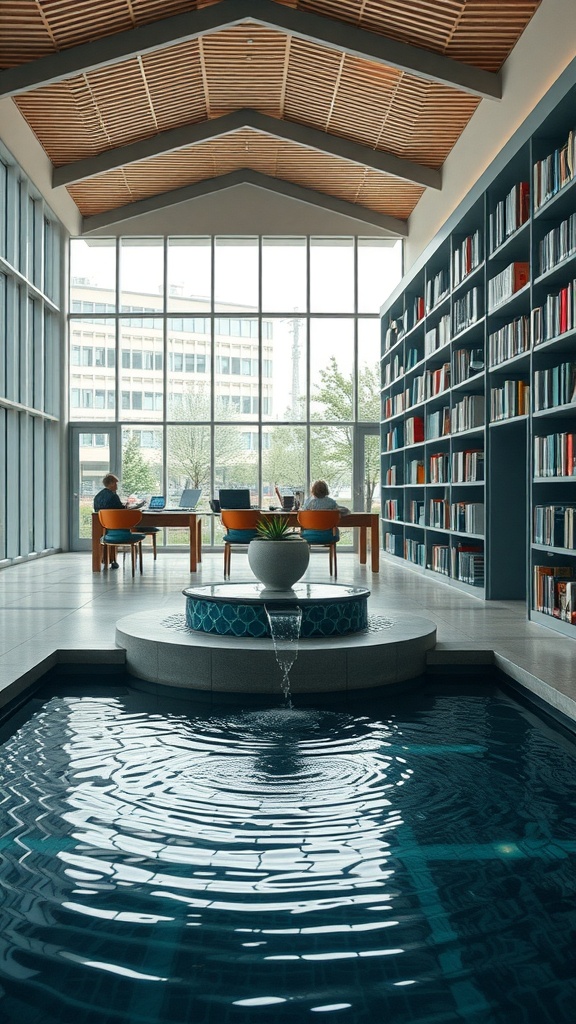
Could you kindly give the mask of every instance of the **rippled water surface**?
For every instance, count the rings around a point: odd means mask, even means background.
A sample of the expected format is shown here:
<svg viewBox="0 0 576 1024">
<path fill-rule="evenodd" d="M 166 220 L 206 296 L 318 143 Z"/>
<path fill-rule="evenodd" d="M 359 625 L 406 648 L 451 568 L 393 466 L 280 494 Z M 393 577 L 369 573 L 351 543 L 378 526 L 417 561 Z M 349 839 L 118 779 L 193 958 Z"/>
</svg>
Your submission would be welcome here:
<svg viewBox="0 0 576 1024">
<path fill-rule="evenodd" d="M 1 1024 L 217 1024 L 297 1024 L 317 1017 L 350 1024 L 522 1024 L 566 1024 L 575 1020 L 576 832 L 575 751 L 571 742 L 500 692 L 440 690 L 328 709 L 299 708 L 196 710 L 117 687 L 81 696 L 61 687 L 61 694 L 42 700 L 1 734 L 0 1013 Z"/>
</svg>

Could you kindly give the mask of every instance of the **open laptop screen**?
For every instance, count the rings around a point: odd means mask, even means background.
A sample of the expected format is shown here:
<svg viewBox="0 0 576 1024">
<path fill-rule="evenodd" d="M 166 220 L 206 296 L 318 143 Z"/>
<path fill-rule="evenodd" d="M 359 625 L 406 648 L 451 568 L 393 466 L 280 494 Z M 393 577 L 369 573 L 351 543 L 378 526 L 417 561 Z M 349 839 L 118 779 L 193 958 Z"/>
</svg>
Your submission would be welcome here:
<svg viewBox="0 0 576 1024">
<path fill-rule="evenodd" d="M 185 489 L 182 493 L 179 504 L 181 508 L 190 509 L 194 509 L 196 506 L 201 494 L 201 489 Z"/>
<path fill-rule="evenodd" d="M 249 489 L 236 488 L 234 489 L 219 489 L 219 500 L 221 509 L 250 509 L 251 505 Z"/>
<path fill-rule="evenodd" d="M 164 496 L 151 496 L 148 506 L 149 510 L 162 510 L 165 508 L 166 500 Z"/>
</svg>

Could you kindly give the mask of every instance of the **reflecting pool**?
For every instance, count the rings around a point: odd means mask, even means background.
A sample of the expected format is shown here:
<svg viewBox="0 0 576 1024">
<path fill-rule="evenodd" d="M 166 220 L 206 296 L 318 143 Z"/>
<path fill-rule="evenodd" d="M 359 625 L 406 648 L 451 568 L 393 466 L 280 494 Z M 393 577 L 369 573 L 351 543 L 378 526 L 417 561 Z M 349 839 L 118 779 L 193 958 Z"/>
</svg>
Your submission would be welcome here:
<svg viewBox="0 0 576 1024">
<path fill-rule="evenodd" d="M 5 1024 L 217 1024 L 265 1024 L 323 1019 L 358 1024 L 521 1024 L 563 1024 L 573 1020 L 576 985 L 573 938 L 576 924 L 576 748 L 570 738 L 496 688 L 442 684 L 404 696 L 359 696 L 354 703 L 300 707 L 263 707 L 207 709 L 119 687 L 93 688 L 91 695 L 64 684 L 37 698 L 1 732 L 0 1019 Z"/>
</svg>

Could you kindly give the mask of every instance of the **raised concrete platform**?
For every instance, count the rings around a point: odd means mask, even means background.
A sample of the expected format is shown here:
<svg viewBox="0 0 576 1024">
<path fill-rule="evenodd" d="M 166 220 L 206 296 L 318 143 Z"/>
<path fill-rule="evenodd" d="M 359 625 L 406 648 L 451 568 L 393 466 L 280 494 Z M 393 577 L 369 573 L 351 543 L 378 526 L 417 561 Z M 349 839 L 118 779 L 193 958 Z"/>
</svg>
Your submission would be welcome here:
<svg viewBox="0 0 576 1024">
<path fill-rule="evenodd" d="M 116 644 L 126 651 L 126 666 L 129 674 L 149 682 L 216 693 L 279 694 L 282 674 L 275 657 L 272 639 L 241 638 L 193 632 L 186 625 L 185 614 L 168 616 L 163 621 L 161 610 L 129 615 L 116 623 Z M 425 672 L 427 653 L 436 643 L 436 624 L 422 617 L 399 615 L 388 618 L 371 616 L 366 631 L 343 637 L 300 640 L 297 658 L 290 671 L 291 693 L 340 692 L 396 684 L 418 678 Z"/>
</svg>

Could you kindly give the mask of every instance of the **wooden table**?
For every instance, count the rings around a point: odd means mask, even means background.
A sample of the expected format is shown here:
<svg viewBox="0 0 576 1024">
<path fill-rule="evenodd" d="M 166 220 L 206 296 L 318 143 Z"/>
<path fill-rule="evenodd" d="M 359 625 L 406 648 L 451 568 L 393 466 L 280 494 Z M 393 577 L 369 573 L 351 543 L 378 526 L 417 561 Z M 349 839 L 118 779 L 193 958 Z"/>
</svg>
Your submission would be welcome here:
<svg viewBox="0 0 576 1024">
<path fill-rule="evenodd" d="M 149 526 L 166 527 L 173 527 L 189 530 L 190 542 L 190 573 L 196 572 L 201 558 L 201 516 L 194 512 L 178 511 L 161 511 L 155 512 L 143 511 L 140 526 L 145 527 Z M 92 513 L 92 572 L 100 572 L 102 567 L 102 557 L 100 540 L 104 532 L 97 513 Z M 134 528 L 137 532 L 138 525 Z"/>
<path fill-rule="evenodd" d="M 201 558 L 201 516 L 196 513 L 173 511 L 163 511 L 155 512 L 143 511 L 141 526 L 177 527 L 188 529 L 190 536 L 190 573 L 196 572 Z M 375 513 L 353 512 L 341 518 L 339 525 L 344 528 L 349 527 L 359 529 L 359 560 L 362 565 L 367 563 L 367 535 L 370 530 L 371 566 L 372 572 L 379 572 L 379 515 Z M 92 572 L 100 572 L 102 567 L 100 538 L 104 532 L 97 513 L 92 513 Z M 295 525 L 297 522 L 297 513 L 293 511 L 272 513 L 262 510 L 263 515 L 286 515 Z"/>
<path fill-rule="evenodd" d="M 379 517 L 378 513 L 353 512 L 341 517 L 338 526 L 344 528 L 351 527 L 359 530 L 359 562 L 364 565 L 367 561 L 367 532 L 370 531 L 371 562 L 371 568 L 373 572 L 379 572 Z M 268 512 L 262 510 L 263 515 L 285 515 L 295 526 L 297 522 L 297 512 L 292 511 Z"/>
</svg>

